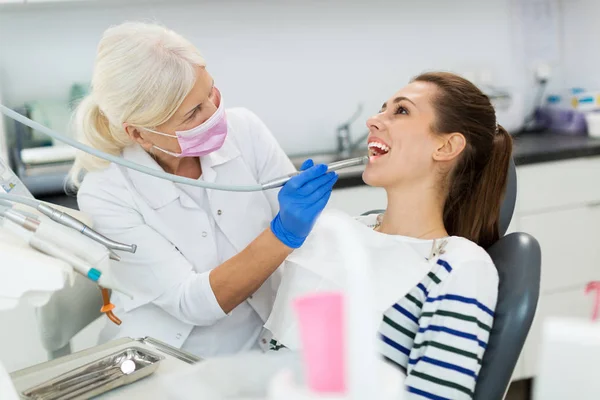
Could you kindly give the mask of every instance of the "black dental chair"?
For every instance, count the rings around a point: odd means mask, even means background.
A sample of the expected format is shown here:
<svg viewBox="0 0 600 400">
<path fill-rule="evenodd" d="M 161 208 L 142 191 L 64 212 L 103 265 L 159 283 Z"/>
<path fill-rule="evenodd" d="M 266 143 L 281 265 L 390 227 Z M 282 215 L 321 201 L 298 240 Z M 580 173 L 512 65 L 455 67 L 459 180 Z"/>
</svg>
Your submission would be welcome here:
<svg viewBox="0 0 600 400">
<path fill-rule="evenodd" d="M 535 238 L 528 234 L 519 232 L 505 235 L 511 221 L 516 203 L 517 181 L 515 164 L 511 161 L 505 198 L 501 209 L 500 226 L 501 238 L 487 250 L 499 271 L 499 293 L 495 314 L 495 318 L 475 390 L 474 400 L 502 400 L 506 393 L 513 372 L 531 326 L 535 313 L 539 296 L 541 265 L 541 252 L 539 244 Z M 372 210 L 362 215 L 384 212 L 384 210 Z"/>
</svg>

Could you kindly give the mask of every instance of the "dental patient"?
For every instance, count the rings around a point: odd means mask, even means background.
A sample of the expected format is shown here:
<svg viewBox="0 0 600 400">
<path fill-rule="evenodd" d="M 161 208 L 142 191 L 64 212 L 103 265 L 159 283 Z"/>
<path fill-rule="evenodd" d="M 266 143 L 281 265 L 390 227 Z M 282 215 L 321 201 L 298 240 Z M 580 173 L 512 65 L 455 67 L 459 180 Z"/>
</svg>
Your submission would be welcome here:
<svg viewBox="0 0 600 400">
<path fill-rule="evenodd" d="M 398 241 L 411 246 L 421 257 L 432 260 L 423 280 L 407 293 L 399 293 L 397 301 L 384 312 L 379 330 L 379 348 L 383 357 L 403 370 L 407 374 L 405 382 L 410 398 L 443 399 L 472 399 L 493 322 L 499 283 L 497 270 L 485 250 L 499 238 L 499 218 L 512 150 L 512 138 L 496 121 L 495 111 L 487 96 L 467 80 L 449 73 L 423 73 L 384 103 L 379 113 L 368 119 L 370 161 L 362 177 L 366 184 L 386 189 L 388 204 L 385 214 L 359 217 L 359 221 L 372 228 L 381 235 L 392 235 Z"/>
</svg>

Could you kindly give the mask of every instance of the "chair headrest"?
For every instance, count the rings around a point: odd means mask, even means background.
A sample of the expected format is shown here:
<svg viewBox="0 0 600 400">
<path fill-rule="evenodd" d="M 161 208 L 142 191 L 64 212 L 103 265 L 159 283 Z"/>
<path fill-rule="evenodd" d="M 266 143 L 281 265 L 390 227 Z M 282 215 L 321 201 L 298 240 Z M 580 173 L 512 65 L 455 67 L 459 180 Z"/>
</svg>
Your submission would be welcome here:
<svg viewBox="0 0 600 400">
<path fill-rule="evenodd" d="M 516 202 L 517 190 L 517 180 L 516 167 L 512 157 L 509 166 L 506 189 L 502 205 L 501 204 L 499 227 L 500 237 L 504 236 L 509 226 L 513 216 Z"/>
</svg>

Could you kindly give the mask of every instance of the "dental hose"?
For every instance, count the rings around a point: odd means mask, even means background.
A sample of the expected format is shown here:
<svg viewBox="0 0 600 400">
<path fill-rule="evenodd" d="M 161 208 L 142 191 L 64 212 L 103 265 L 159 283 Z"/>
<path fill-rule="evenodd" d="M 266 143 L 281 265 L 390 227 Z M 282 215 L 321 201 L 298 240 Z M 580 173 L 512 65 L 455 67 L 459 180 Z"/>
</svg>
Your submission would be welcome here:
<svg viewBox="0 0 600 400">
<path fill-rule="evenodd" d="M 281 177 L 260 184 L 241 186 L 225 185 L 202 181 L 170 174 L 163 171 L 153 169 L 101 151 L 81 143 L 73 138 L 63 135 L 28 118 L 1 104 L 0 105 L 0 112 L 17 121 L 56 140 L 60 141 L 82 151 L 104 160 L 162 179 L 182 184 L 209 189 L 224 191 L 239 192 L 251 192 L 267 190 L 283 186 L 294 174 Z M 354 166 L 364 165 L 368 163 L 368 157 L 365 156 L 337 162 L 329 165 L 328 171 L 333 171 Z"/>
<path fill-rule="evenodd" d="M 0 105 L 0 112 L 13 119 L 27 126 L 48 136 L 94 156 L 105 160 L 161 179 L 165 179 L 177 183 L 209 189 L 239 192 L 250 192 L 264 190 L 260 184 L 255 185 L 241 186 L 223 185 L 182 177 L 157 170 L 137 164 L 116 156 L 103 152 L 81 143 L 74 139 L 54 131 L 24 116 L 1 104 Z"/>
</svg>

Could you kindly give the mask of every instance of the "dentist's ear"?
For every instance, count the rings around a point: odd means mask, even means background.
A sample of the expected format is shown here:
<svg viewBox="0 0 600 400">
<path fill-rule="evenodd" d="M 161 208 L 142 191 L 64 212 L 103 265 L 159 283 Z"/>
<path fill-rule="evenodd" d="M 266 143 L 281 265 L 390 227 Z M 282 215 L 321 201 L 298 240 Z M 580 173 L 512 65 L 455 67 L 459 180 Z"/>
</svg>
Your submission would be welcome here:
<svg viewBox="0 0 600 400">
<path fill-rule="evenodd" d="M 451 161 L 458 157 L 462 152 L 466 146 L 466 140 L 463 134 L 459 133 L 452 133 L 450 134 L 441 135 L 438 147 L 433 154 L 434 160 L 439 161 Z"/>
<path fill-rule="evenodd" d="M 154 145 L 143 137 L 140 129 L 131 125 L 127 123 L 123 123 L 123 128 L 126 132 L 132 141 L 136 142 L 143 148 L 148 152 L 152 147 Z"/>
</svg>

